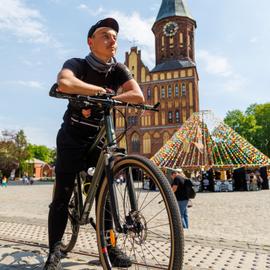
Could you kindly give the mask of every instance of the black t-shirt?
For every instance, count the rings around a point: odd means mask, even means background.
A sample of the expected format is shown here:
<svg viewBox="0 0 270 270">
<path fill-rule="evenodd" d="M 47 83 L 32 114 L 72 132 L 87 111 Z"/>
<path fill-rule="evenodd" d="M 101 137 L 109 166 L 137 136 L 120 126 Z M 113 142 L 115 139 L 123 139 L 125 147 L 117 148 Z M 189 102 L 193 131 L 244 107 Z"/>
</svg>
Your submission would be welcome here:
<svg viewBox="0 0 270 270">
<path fill-rule="evenodd" d="M 178 175 L 174 178 L 172 185 L 173 186 L 177 186 L 177 189 L 175 193 L 177 200 L 177 201 L 188 200 L 188 198 L 186 192 L 184 182 L 185 184 L 185 178 L 182 177 Z"/>
<path fill-rule="evenodd" d="M 108 74 L 100 73 L 92 68 L 86 61 L 85 59 L 77 58 L 73 58 L 66 61 L 63 66 L 63 69 L 68 69 L 72 71 L 76 77 L 84 81 L 84 82 L 100 86 L 105 88 L 109 88 L 117 92 L 117 91 L 121 85 L 133 78 L 128 68 L 124 65 L 120 63 L 116 63 L 113 67 Z M 103 111 L 95 107 L 91 107 L 91 116 L 88 118 L 84 118 L 82 114 L 81 115 L 82 106 L 75 105 L 74 103 L 69 102 L 68 107 L 63 119 L 66 126 L 71 126 L 76 129 L 80 129 L 82 133 L 84 129 L 88 134 L 87 129 L 89 132 L 89 127 L 97 130 L 102 120 L 103 116 Z"/>
</svg>

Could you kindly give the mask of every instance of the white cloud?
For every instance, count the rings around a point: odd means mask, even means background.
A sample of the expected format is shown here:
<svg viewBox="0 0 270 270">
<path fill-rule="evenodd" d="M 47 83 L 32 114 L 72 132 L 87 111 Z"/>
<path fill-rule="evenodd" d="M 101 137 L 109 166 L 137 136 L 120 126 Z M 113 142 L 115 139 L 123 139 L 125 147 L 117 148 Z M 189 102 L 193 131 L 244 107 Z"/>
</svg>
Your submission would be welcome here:
<svg viewBox="0 0 270 270">
<path fill-rule="evenodd" d="M 3 32 L 11 33 L 17 37 L 20 42 L 25 42 L 25 41 L 37 43 L 49 44 L 55 47 L 60 47 L 60 44 L 50 36 L 45 26 L 42 22 L 42 17 L 39 11 L 31 8 L 27 7 L 22 0 L 0 0 L 0 7 L 1 5 L 0 14 L 0 31 Z"/>
<path fill-rule="evenodd" d="M 20 80 L 16 82 L 18 84 L 24 86 L 26 86 L 30 88 L 43 88 L 42 83 L 41 83 L 37 81 L 24 81 Z"/>
<path fill-rule="evenodd" d="M 250 43 L 258 43 L 258 37 L 255 36 L 250 39 Z"/>
<path fill-rule="evenodd" d="M 21 80 L 18 80 L 14 81 L 2 81 L 0 84 L 3 85 L 13 85 L 26 86 L 28 88 L 43 89 L 44 87 L 42 83 L 38 81 L 31 80 L 27 81 Z"/>
<path fill-rule="evenodd" d="M 223 86 L 224 92 L 229 93 L 240 94 L 244 94 L 247 84 L 247 80 L 239 75 L 233 75 L 227 80 L 226 81 Z"/>
<path fill-rule="evenodd" d="M 104 13 L 104 11 L 103 7 L 99 7 L 97 10 L 93 10 L 93 8 L 91 8 L 88 6 L 84 4 L 80 4 L 77 8 L 80 10 L 84 11 L 91 15 L 92 16 L 97 16 L 103 13 Z"/>
<path fill-rule="evenodd" d="M 230 64 L 229 63 L 228 59 L 222 56 L 212 54 L 209 52 L 205 50 L 199 50 L 197 53 L 197 62 L 201 60 L 201 66 L 206 72 L 210 74 L 223 76 L 226 77 L 230 76 L 232 73 L 232 69 Z"/>
<path fill-rule="evenodd" d="M 25 57 L 20 57 L 20 60 L 22 64 L 28 67 L 34 67 L 41 66 L 43 65 L 42 61 L 36 61 L 34 62 L 24 58 Z"/>
</svg>

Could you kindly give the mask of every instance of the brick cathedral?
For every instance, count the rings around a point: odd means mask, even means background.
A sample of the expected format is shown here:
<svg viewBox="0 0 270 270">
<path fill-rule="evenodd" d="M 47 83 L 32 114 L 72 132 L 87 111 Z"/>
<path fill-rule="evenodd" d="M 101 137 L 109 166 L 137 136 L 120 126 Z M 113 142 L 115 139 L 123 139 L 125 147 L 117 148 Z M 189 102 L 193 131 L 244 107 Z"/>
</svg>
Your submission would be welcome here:
<svg viewBox="0 0 270 270">
<path fill-rule="evenodd" d="M 127 136 L 120 141 L 120 146 L 127 146 L 129 154 L 140 154 L 150 158 L 157 152 L 192 113 L 199 111 L 198 76 L 195 62 L 194 39 L 194 34 L 196 26 L 196 22 L 191 15 L 185 0 L 162 0 L 161 6 L 156 19 L 152 28 L 155 38 L 155 49 L 156 65 L 151 71 L 144 64 L 141 58 L 141 51 L 136 47 L 132 47 L 125 57 L 125 63 L 131 71 L 135 80 L 138 82 L 142 90 L 147 104 L 155 104 L 160 101 L 159 112 L 154 112 L 146 111 L 143 115 L 135 110 L 129 109 L 126 113 L 126 120 L 129 128 L 127 132 Z M 124 131 L 124 119 L 118 112 L 116 115 L 116 125 L 118 134 Z"/>
</svg>

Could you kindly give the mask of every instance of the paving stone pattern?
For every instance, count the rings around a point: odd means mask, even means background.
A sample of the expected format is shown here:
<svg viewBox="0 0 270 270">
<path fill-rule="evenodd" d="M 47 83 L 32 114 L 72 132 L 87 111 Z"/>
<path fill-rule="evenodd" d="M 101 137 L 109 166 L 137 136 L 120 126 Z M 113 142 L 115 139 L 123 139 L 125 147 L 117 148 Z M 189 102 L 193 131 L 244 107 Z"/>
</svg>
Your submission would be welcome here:
<svg viewBox="0 0 270 270">
<path fill-rule="evenodd" d="M 269 221 L 269 214 L 265 206 L 270 204 L 270 190 L 252 193 L 208 194 L 198 194 L 193 204 L 193 209 L 189 209 L 191 225 L 189 230 L 185 232 L 185 245 L 184 270 L 201 270 L 205 269 L 226 270 L 265 270 L 270 269 L 270 235 L 268 227 Z M 19 269 L 41 269 L 47 254 L 47 221 L 48 207 L 51 197 L 51 187 L 47 186 L 12 186 L 4 190 L 0 188 L 0 195 L 2 208 L 0 208 L 0 270 Z M 70 253 L 68 257 L 63 260 L 64 269 L 85 270 L 102 269 L 98 263 L 95 232 L 89 224 L 81 229 L 78 241 L 74 249 L 75 253 Z M 160 247 L 158 240 L 151 243 Z"/>
</svg>

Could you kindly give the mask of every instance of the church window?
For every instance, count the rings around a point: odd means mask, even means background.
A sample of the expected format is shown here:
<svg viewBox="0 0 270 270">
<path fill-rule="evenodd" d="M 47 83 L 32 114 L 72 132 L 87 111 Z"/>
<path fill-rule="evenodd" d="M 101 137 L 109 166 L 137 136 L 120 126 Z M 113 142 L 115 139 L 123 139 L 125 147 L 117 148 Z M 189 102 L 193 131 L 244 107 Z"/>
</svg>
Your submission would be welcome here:
<svg viewBox="0 0 270 270">
<path fill-rule="evenodd" d="M 162 47 L 166 46 L 165 45 L 165 40 L 164 36 L 162 36 L 161 41 Z"/>
<path fill-rule="evenodd" d="M 126 150 L 126 140 L 124 136 L 120 141 L 119 144 L 120 149 L 121 148 L 125 148 Z"/>
<path fill-rule="evenodd" d="M 149 86 L 147 89 L 147 98 L 148 100 L 151 99 L 151 89 Z"/>
<path fill-rule="evenodd" d="M 165 98 L 165 90 L 164 86 L 162 86 L 161 91 L 161 98 Z"/>
<path fill-rule="evenodd" d="M 179 110 L 176 110 L 175 113 L 175 122 L 178 123 L 180 122 L 180 117 Z"/>
<path fill-rule="evenodd" d="M 172 123 L 173 121 L 173 115 L 172 111 L 169 111 L 168 114 L 168 123 Z"/>
<path fill-rule="evenodd" d="M 128 119 L 128 125 L 130 126 L 137 125 L 138 121 L 138 117 L 136 116 L 129 116 Z"/>
<path fill-rule="evenodd" d="M 131 138 L 131 144 L 132 152 L 140 152 L 140 142 L 139 135 L 136 133 L 134 133 Z"/>
<path fill-rule="evenodd" d="M 171 98 L 172 96 L 172 89 L 170 84 L 168 87 L 168 97 Z"/>
<path fill-rule="evenodd" d="M 175 97 L 178 97 L 179 95 L 179 89 L 178 84 L 175 84 Z"/>
<path fill-rule="evenodd" d="M 149 134 L 147 132 L 145 135 L 144 133 L 143 140 L 143 153 L 146 154 L 151 153 L 151 138 Z"/>
<path fill-rule="evenodd" d="M 181 88 L 181 92 L 182 96 L 186 96 L 186 87 L 185 83 L 182 83 Z"/>
</svg>

